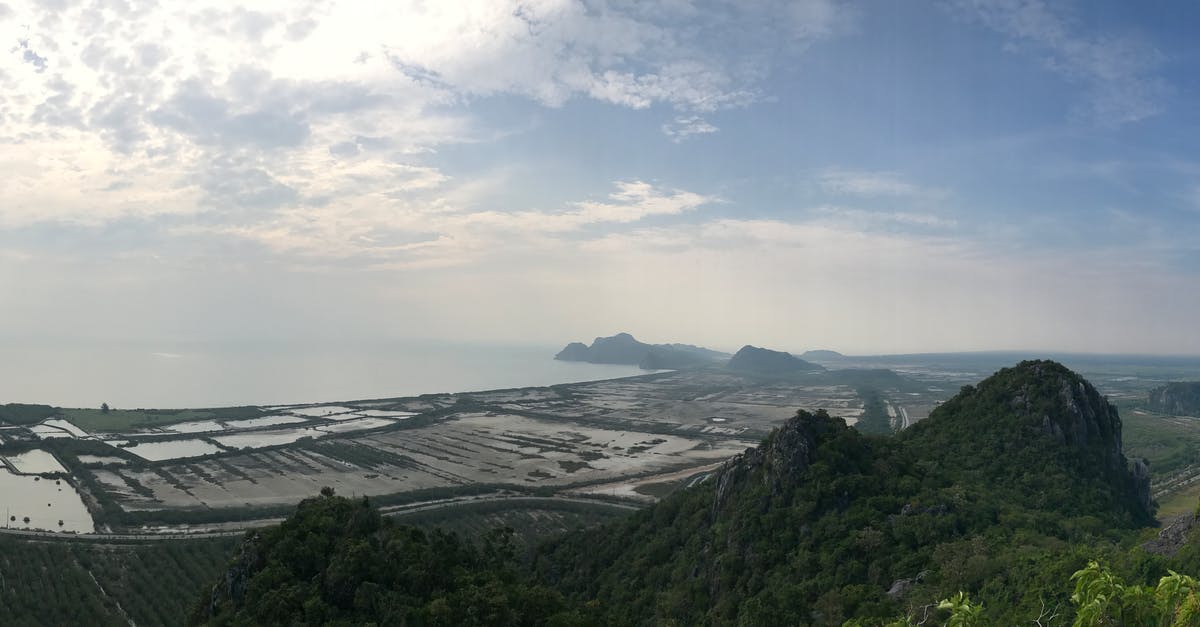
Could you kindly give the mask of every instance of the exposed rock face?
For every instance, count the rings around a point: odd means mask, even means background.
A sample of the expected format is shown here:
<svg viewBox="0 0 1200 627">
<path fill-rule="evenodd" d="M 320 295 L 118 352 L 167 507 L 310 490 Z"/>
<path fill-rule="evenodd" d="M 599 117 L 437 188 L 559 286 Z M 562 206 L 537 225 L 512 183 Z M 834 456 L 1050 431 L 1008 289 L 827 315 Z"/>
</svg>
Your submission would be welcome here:
<svg viewBox="0 0 1200 627">
<path fill-rule="evenodd" d="M 1076 376 L 1066 376 L 1073 373 L 1043 373 L 1042 369 L 1050 366 L 1034 365 L 1033 369 L 1039 376 L 1058 375 L 1055 380 L 1062 411 L 1042 414 L 1042 429 L 1048 434 L 1053 436 L 1061 443 L 1074 446 L 1087 446 L 1094 443 L 1109 443 L 1112 451 L 1119 455 L 1122 450 L 1121 422 L 1115 407 L 1108 403 L 1091 384 Z M 1028 385 L 1015 400 L 1014 405 L 1028 412 L 1035 411 L 1028 399 Z M 1022 400 L 1025 407 L 1020 407 Z"/>
<path fill-rule="evenodd" d="M 580 361 L 601 364 L 637 365 L 645 369 L 677 369 L 710 364 L 719 359 L 726 358 L 726 354 L 699 347 L 681 344 L 665 344 L 653 345 L 640 342 L 628 333 L 619 333 L 610 337 L 597 337 L 590 346 L 577 342 L 570 343 L 556 355 L 555 359 L 566 361 Z"/>
<path fill-rule="evenodd" d="M 1195 514 L 1188 514 L 1175 518 L 1165 525 L 1156 538 L 1142 544 L 1142 548 L 1148 552 L 1168 556 L 1175 556 L 1185 545 L 1191 532 L 1200 521 Z"/>
<path fill-rule="evenodd" d="M 223 577 L 211 590 L 208 606 L 209 615 L 215 614 L 219 605 L 224 602 L 231 602 L 235 604 L 240 604 L 246 593 L 251 577 L 263 568 L 265 560 L 261 550 L 261 536 L 258 532 L 254 532 L 245 538 L 232 565 L 226 571 Z"/>
<path fill-rule="evenodd" d="M 730 361 L 728 365 L 730 369 L 767 374 L 812 371 L 823 371 L 823 367 L 797 358 L 786 352 L 771 350 L 748 345 L 738 351 Z"/>
<path fill-rule="evenodd" d="M 716 474 L 713 513 L 717 513 L 733 491 L 743 488 L 748 482 L 761 481 L 772 495 L 778 495 L 791 488 L 803 472 L 812 464 L 818 445 L 832 433 L 849 429 L 841 418 L 830 417 L 823 409 L 813 414 L 802 410 L 777 429 L 759 447 L 751 448 L 727 461 Z"/>
<path fill-rule="evenodd" d="M 1042 430 L 1063 444 L 1078 447 L 1100 447 L 1106 451 L 1111 469 L 1118 474 L 1129 473 L 1137 500 L 1146 513 L 1152 512 L 1153 504 L 1150 489 L 1150 473 L 1145 459 L 1127 460 L 1123 453 L 1122 424 L 1116 407 L 1111 404 L 1086 380 L 1057 363 L 1051 362 L 1030 362 L 1029 366 L 1039 377 L 1049 377 L 1057 387 L 1059 406 L 1056 411 L 1047 411 L 1042 414 Z M 1030 409 L 1026 400 L 1026 410 Z"/>
<path fill-rule="evenodd" d="M 1153 501 L 1150 486 L 1151 477 L 1148 465 L 1148 460 L 1144 458 L 1135 458 L 1132 463 L 1132 470 L 1139 501 L 1144 509 L 1148 512 L 1153 511 Z"/>
<path fill-rule="evenodd" d="M 907 578 L 896 580 L 889 588 L 886 593 L 892 600 L 900 600 L 907 596 L 914 586 L 922 582 L 929 571 L 923 571 L 913 578 Z"/>
<path fill-rule="evenodd" d="M 1200 416 L 1200 382 L 1174 382 L 1151 390 L 1148 396 L 1148 408 L 1152 411 L 1174 415 Z"/>
</svg>

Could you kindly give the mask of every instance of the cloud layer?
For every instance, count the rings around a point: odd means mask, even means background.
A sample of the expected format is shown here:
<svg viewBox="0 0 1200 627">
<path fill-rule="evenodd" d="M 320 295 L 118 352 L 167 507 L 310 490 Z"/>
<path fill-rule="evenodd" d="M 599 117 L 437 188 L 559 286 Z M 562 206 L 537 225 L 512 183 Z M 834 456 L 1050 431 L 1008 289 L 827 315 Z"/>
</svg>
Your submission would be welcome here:
<svg viewBox="0 0 1200 627">
<path fill-rule="evenodd" d="M 1196 163 L 1185 125 L 1171 125 L 1172 54 L 1149 33 L 1093 20 L 1086 7 L 1029 0 L 967 0 L 906 6 L 901 14 L 834 0 L 508 0 L 358 2 L 273 0 L 239 8 L 223 2 L 2 1 L 0 14 L 0 291 L 24 297 L 0 311 L 0 327 L 21 334 L 202 337 L 345 334 L 558 340 L 623 328 L 666 340 L 879 350 L 1037 347 L 1200 351 L 1165 339 L 1186 324 L 1163 312 L 1165 294 L 1187 294 L 1197 272 Z M 958 56 L 903 64 L 901 51 L 925 52 L 928 41 L 956 42 Z M 995 105 L 986 98 L 1012 97 L 1015 77 L 1054 87 Z M 928 89 L 948 76 L 971 79 L 960 91 Z M 899 85 L 883 103 L 862 96 L 878 85 Z M 63 306 L 67 295 L 94 304 L 86 310 Z M 1121 336 L 1131 320 L 1149 331 Z"/>
</svg>

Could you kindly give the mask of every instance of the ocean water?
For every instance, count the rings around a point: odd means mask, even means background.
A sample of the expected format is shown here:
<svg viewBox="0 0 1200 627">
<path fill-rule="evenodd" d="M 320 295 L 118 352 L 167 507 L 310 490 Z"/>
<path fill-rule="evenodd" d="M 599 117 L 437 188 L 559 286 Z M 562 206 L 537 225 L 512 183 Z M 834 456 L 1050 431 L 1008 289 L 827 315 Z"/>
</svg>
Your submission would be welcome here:
<svg viewBox="0 0 1200 627">
<path fill-rule="evenodd" d="M 632 376 L 647 373 L 634 366 L 605 365 L 554 361 L 553 356 L 562 347 L 478 345 L 426 342 L 337 343 L 328 342 L 162 343 L 136 342 L 114 343 L 41 343 L 25 341 L 0 341 L 0 402 L 42 403 L 65 407 L 98 407 L 102 402 L 116 408 L 171 408 L 308 403 L 534 386 Z"/>
</svg>

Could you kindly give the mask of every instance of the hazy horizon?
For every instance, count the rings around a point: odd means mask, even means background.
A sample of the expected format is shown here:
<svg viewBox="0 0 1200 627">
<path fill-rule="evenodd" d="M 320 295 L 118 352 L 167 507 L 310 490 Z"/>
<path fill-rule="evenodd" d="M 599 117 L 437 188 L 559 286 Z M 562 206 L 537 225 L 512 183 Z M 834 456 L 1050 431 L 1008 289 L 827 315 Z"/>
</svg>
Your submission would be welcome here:
<svg viewBox="0 0 1200 627">
<path fill-rule="evenodd" d="M 1200 129 L 1196 121 L 1199 4 L 1169 3 L 1151 10 L 1118 1 L 960 0 L 937 2 L 528 0 L 427 3 L 262 2 L 250 9 L 214 2 L 130 4 L 111 0 L 0 1 L 0 294 L 0 338 L 89 342 L 434 341 L 556 346 L 625 330 L 646 342 L 685 342 L 727 350 L 750 344 L 792 351 L 827 349 L 855 355 L 989 351 L 1200 356 L 1200 335 L 1193 332 L 1200 299 Z"/>
<path fill-rule="evenodd" d="M 13 346 L 66 348 L 82 345 L 98 348 L 110 346 L 137 347 L 152 352 L 155 347 L 222 347 L 226 348 L 264 346 L 363 348 L 381 349 L 393 345 L 534 350 L 543 350 L 549 359 L 567 344 L 574 342 L 590 344 L 597 339 L 627 332 L 639 341 L 649 344 L 688 344 L 732 354 L 747 345 L 789 352 L 797 356 L 808 351 L 831 351 L 854 358 L 935 355 L 1007 355 L 1052 358 L 1056 356 L 1137 357 L 1172 359 L 1200 359 L 1200 353 L 1174 352 L 1122 352 L 1078 351 L 1041 348 L 973 348 L 944 350 L 930 349 L 894 352 L 869 350 L 853 352 L 829 346 L 800 346 L 781 344 L 777 345 L 750 342 L 722 345 L 710 345 L 684 338 L 645 336 L 619 329 L 587 337 L 565 338 L 558 342 L 498 340 L 473 340 L 421 337 L 326 337 L 311 336 L 302 338 L 229 337 L 225 338 L 123 338 L 15 337 L 0 335 L 0 348 Z"/>
</svg>

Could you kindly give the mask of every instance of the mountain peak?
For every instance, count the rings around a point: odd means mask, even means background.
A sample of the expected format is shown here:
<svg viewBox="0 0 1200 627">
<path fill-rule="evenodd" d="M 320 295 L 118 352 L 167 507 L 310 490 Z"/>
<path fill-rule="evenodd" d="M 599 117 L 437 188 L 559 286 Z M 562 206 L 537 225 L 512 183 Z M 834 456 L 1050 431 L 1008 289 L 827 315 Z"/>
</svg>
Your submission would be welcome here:
<svg viewBox="0 0 1200 627">
<path fill-rule="evenodd" d="M 644 369 L 676 369 L 709 365 L 720 359 L 728 358 L 726 354 L 699 347 L 682 344 L 659 344 L 653 345 L 641 342 L 626 332 L 620 332 L 612 336 L 595 338 L 590 347 L 578 342 L 570 343 L 556 355 L 555 359 L 566 361 L 580 361 L 593 363 L 638 365 Z"/>
<path fill-rule="evenodd" d="M 965 386 L 960 393 L 934 410 L 929 417 L 901 434 L 903 439 L 934 452 L 947 451 L 942 461 L 953 466 L 1037 482 L 1030 474 L 1030 467 L 1050 465 L 1088 470 L 1073 479 L 1094 483 L 1094 488 L 1107 490 L 1110 497 L 1125 505 L 1137 519 L 1149 517 L 1153 507 L 1149 490 L 1149 473 L 1144 460 L 1128 460 L 1123 453 L 1121 420 L 1116 408 L 1088 381 L 1058 362 L 1032 359 L 998 371 L 975 386 Z"/>
<path fill-rule="evenodd" d="M 730 369 L 762 373 L 784 373 L 808 371 L 822 371 L 823 367 L 797 358 L 787 352 L 771 350 L 750 345 L 746 345 L 739 350 L 728 363 Z"/>
<path fill-rule="evenodd" d="M 1117 410 L 1086 379 L 1057 362 L 1048 360 L 1022 361 L 1014 367 L 1002 369 L 973 388 L 969 386 L 947 404 L 980 402 L 1006 405 L 1015 414 L 1029 420 L 1060 443 L 1075 446 L 1099 445 L 1119 453 L 1122 449 L 1121 422 Z"/>
<path fill-rule="evenodd" d="M 771 433 L 758 447 L 750 448 L 724 463 L 716 476 L 716 490 L 713 508 L 715 514 L 731 494 L 747 483 L 760 483 L 766 486 L 771 495 L 779 495 L 791 488 L 805 470 L 814 462 L 817 449 L 821 444 L 835 435 L 851 431 L 843 419 L 832 417 L 823 409 L 813 413 L 801 409 L 797 414 Z"/>
</svg>

